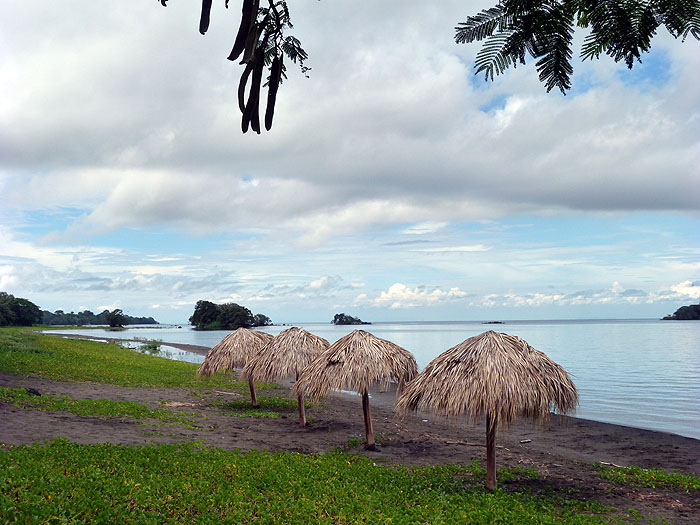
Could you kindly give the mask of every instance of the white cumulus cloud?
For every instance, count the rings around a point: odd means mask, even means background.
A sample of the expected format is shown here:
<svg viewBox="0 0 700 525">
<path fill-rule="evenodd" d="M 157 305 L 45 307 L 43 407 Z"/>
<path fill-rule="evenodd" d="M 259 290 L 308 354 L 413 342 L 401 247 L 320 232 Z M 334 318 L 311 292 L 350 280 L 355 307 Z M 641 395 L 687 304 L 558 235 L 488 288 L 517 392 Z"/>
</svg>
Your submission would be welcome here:
<svg viewBox="0 0 700 525">
<path fill-rule="evenodd" d="M 365 294 L 362 294 L 356 298 L 356 303 L 380 307 L 388 307 L 393 309 L 432 305 L 442 302 L 449 301 L 466 297 L 468 294 L 458 288 L 451 288 L 447 291 L 437 288 L 430 290 L 421 287 L 417 287 L 412 289 L 401 283 L 395 283 L 389 287 L 387 291 L 382 291 L 379 296 L 371 299 Z"/>
<path fill-rule="evenodd" d="M 681 295 L 687 296 L 694 299 L 700 299 L 700 281 L 693 282 L 689 280 L 687 280 L 671 287 L 671 290 Z"/>
</svg>

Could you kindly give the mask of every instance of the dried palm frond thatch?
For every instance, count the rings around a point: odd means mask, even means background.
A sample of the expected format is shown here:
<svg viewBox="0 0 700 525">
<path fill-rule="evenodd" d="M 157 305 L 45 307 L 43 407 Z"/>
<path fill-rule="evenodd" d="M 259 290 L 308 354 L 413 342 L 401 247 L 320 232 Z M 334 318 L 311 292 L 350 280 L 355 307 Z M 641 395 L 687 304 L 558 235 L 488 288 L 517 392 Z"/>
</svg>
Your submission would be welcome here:
<svg viewBox="0 0 700 525">
<path fill-rule="evenodd" d="M 256 354 L 268 343 L 274 338 L 271 334 L 245 328 L 238 328 L 223 338 L 219 343 L 209 350 L 203 362 L 197 370 L 197 374 L 201 376 L 209 376 L 218 371 L 232 370 L 238 368 L 243 368 L 249 359 Z M 252 379 L 249 383 L 252 403 L 254 407 L 258 406 Z"/>
<path fill-rule="evenodd" d="M 417 364 L 412 354 L 394 343 L 377 337 L 363 330 L 357 330 L 339 339 L 304 369 L 293 389 L 295 393 L 316 398 L 323 397 L 330 389 L 355 391 L 362 395 L 363 410 L 366 430 L 366 448 L 374 449 L 374 438 L 370 414 L 368 391 L 371 387 L 378 384 L 386 384 L 393 381 L 398 382 L 400 392 L 405 383 L 412 379 L 417 373 Z"/>
<path fill-rule="evenodd" d="M 397 403 L 397 411 L 404 414 L 410 411 L 423 410 L 446 416 L 465 416 L 474 420 L 486 417 L 487 433 L 487 488 L 495 488 L 495 433 L 498 425 L 507 426 L 519 415 L 542 422 L 547 422 L 552 408 L 563 413 L 574 410 L 578 402 L 577 390 L 565 369 L 518 337 L 492 331 L 488 331 L 466 340 L 433 359 L 421 373 L 406 386 Z"/>
<path fill-rule="evenodd" d="M 274 382 L 290 377 L 298 378 L 303 369 L 324 350 L 331 346 L 327 340 L 298 327 L 292 327 L 281 332 L 260 351 L 247 362 L 242 371 L 242 378 L 252 381 L 263 381 Z M 306 426 L 303 396 L 298 395 L 300 425 Z"/>
</svg>

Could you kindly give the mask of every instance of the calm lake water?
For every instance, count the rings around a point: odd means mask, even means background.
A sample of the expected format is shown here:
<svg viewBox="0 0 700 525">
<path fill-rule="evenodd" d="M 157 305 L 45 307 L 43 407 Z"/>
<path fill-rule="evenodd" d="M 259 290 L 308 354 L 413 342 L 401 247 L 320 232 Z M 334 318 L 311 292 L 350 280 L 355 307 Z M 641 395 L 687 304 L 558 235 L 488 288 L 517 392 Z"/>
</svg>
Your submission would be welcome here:
<svg viewBox="0 0 700 525">
<path fill-rule="evenodd" d="M 296 325 L 325 338 L 332 343 L 356 328 L 361 328 L 401 346 L 413 353 L 421 370 L 436 356 L 467 338 L 491 329 L 520 337 L 567 369 L 579 390 L 580 406 L 575 415 L 583 418 L 669 432 L 700 439 L 700 322 L 684 321 L 631 320 L 579 320 L 573 321 L 510 321 L 500 325 L 485 325 L 478 322 L 380 323 L 359 327 L 309 323 Z M 164 326 L 156 328 L 138 328 L 119 333 L 118 337 L 160 340 L 166 342 L 213 346 L 226 335 L 227 331 L 197 332 L 186 326 L 181 328 Z M 165 356 L 201 363 L 202 356 L 168 348 Z M 98 329 L 70 331 L 72 333 L 96 336 L 114 337 L 116 333 Z M 273 326 L 262 329 L 275 335 L 289 326 Z"/>
</svg>

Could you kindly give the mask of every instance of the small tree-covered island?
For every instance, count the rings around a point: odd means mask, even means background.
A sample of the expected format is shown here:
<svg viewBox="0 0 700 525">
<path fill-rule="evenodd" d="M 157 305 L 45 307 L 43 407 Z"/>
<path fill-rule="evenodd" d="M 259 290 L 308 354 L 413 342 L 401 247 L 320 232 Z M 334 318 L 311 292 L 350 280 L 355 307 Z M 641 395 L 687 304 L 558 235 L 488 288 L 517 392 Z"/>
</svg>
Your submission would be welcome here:
<svg viewBox="0 0 700 525">
<path fill-rule="evenodd" d="M 246 307 L 234 303 L 216 304 L 205 300 L 201 300 L 196 303 L 193 315 L 189 319 L 189 323 L 193 326 L 195 330 L 234 330 L 242 327 L 246 328 L 262 326 L 268 326 L 272 324 L 271 319 L 263 314 L 254 314 Z"/>
<path fill-rule="evenodd" d="M 673 315 L 669 315 L 662 318 L 662 320 L 700 320 L 700 303 L 695 305 L 691 305 L 685 306 L 680 307 Z"/>
<path fill-rule="evenodd" d="M 351 316 L 344 313 L 335 314 L 331 324 L 338 325 L 367 325 L 372 324 L 369 322 L 365 322 L 360 319 L 356 317 Z"/>
</svg>

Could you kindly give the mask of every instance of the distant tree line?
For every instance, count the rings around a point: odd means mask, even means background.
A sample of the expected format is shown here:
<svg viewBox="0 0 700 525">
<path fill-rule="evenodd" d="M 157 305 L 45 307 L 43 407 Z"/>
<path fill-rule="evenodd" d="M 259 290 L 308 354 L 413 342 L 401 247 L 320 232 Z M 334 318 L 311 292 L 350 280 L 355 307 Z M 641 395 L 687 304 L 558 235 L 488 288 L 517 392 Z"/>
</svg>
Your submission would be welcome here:
<svg viewBox="0 0 700 525">
<path fill-rule="evenodd" d="M 666 316 L 662 320 L 700 320 L 700 303 L 695 305 L 681 306 L 673 315 Z"/>
<path fill-rule="evenodd" d="M 124 314 L 120 308 L 112 311 L 106 310 L 96 314 L 88 310 L 76 313 L 72 312 L 67 313 L 62 310 L 56 310 L 53 314 L 45 309 L 42 313 L 41 323 L 48 325 L 103 325 L 118 326 L 138 324 L 159 324 L 153 317 L 134 317 Z M 113 324 L 115 315 L 117 319 L 116 324 Z"/>
<path fill-rule="evenodd" d="M 57 325 L 100 325 L 119 326 L 135 324 L 159 324 L 153 317 L 134 317 L 123 314 L 122 310 L 116 309 L 112 311 L 105 310 L 97 315 L 88 310 L 77 313 L 73 312 L 67 313 L 62 310 L 57 310 L 53 313 L 46 310 L 41 310 L 37 305 L 25 298 L 17 298 L 7 292 L 0 292 L 0 326 L 30 326 L 34 324 Z"/>
<path fill-rule="evenodd" d="M 0 326 L 30 326 L 41 322 L 42 318 L 42 313 L 39 307 L 27 299 L 21 298 L 17 298 L 12 295 L 5 292 L 0 292 Z"/>
<path fill-rule="evenodd" d="M 261 326 L 267 326 L 272 324 L 271 319 L 263 314 L 254 314 L 246 307 L 234 303 L 216 304 L 205 300 L 201 300 L 196 303 L 193 315 L 189 319 L 190 324 L 197 330 L 234 330 L 241 327 L 246 328 Z"/>
</svg>

